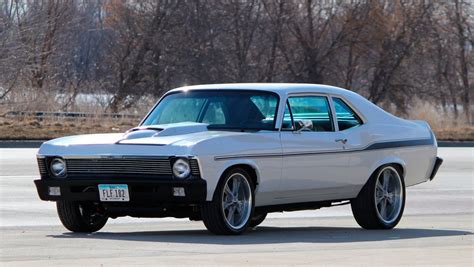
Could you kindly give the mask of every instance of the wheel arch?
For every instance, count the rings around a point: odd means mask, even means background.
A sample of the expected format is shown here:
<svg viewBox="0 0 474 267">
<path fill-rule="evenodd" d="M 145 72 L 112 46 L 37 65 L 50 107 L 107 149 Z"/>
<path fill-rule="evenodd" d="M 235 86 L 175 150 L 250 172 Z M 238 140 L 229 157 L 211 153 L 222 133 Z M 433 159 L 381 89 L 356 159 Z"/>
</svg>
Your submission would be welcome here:
<svg viewBox="0 0 474 267">
<path fill-rule="evenodd" d="M 232 160 L 223 165 L 220 172 L 218 176 L 219 178 L 216 184 L 216 187 L 213 188 L 212 198 L 213 198 L 215 194 L 216 188 L 227 173 L 236 168 L 241 168 L 245 170 L 251 176 L 252 182 L 255 187 L 255 193 L 259 192 L 258 191 L 258 186 L 260 182 L 260 174 L 259 169 L 256 163 L 250 160 Z"/>
<path fill-rule="evenodd" d="M 370 171 L 370 176 L 366 178 L 368 179 L 377 171 L 383 166 L 390 165 L 394 165 L 400 173 L 401 177 L 404 178 L 406 174 L 406 163 L 401 158 L 393 156 L 389 156 L 391 157 L 386 157 L 380 160 L 373 164 Z"/>
</svg>

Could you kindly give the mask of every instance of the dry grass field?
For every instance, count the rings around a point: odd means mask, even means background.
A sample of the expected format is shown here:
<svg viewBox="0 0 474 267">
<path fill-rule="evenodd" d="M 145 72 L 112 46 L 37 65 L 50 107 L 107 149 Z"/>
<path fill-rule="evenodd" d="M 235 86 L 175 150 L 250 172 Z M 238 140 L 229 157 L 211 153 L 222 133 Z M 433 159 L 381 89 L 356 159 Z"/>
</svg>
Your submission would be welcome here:
<svg viewBox="0 0 474 267">
<path fill-rule="evenodd" d="M 0 140 L 47 140 L 58 137 L 78 134 L 101 133 L 123 132 L 137 125 L 140 122 L 129 119 L 93 119 L 89 118 L 81 119 L 46 119 L 40 120 L 33 118 L 24 117 L 22 118 L 0 118 Z"/>
<path fill-rule="evenodd" d="M 436 136 L 438 140 L 447 141 L 473 141 L 474 139 L 474 126 L 452 126 L 454 127 L 439 128 L 435 128 L 434 131 Z"/>
</svg>

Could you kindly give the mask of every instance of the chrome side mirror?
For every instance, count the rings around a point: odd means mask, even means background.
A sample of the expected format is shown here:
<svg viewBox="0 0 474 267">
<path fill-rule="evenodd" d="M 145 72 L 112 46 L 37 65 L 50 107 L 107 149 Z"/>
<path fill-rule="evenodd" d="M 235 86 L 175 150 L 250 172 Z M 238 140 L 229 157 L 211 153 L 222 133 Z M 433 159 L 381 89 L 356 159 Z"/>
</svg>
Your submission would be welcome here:
<svg viewBox="0 0 474 267">
<path fill-rule="evenodd" d="M 312 131 L 313 127 L 313 122 L 310 120 L 300 120 L 295 123 L 298 123 L 299 127 L 299 129 L 294 133 L 301 133 L 301 132 L 306 130 L 307 131 Z"/>
</svg>

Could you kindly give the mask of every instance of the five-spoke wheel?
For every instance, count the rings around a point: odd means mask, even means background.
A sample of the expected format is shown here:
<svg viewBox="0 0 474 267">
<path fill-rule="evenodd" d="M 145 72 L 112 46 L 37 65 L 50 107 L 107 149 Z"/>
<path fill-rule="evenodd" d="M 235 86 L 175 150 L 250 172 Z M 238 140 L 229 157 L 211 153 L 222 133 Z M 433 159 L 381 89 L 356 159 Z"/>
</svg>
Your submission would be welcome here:
<svg viewBox="0 0 474 267">
<path fill-rule="evenodd" d="M 351 200 L 351 205 L 354 216 L 359 225 L 367 229 L 390 229 L 396 226 L 401 218 L 403 213 L 405 202 L 405 187 L 403 179 L 400 174 L 400 170 L 393 165 L 385 165 L 378 169 L 363 188 L 356 199 Z"/>
<path fill-rule="evenodd" d="M 222 197 L 222 211 L 225 219 L 228 225 L 232 228 L 236 229 L 240 229 L 242 225 L 247 223 L 251 212 L 253 199 L 252 198 L 251 187 L 249 183 L 243 174 L 239 173 L 234 173 L 229 178 L 226 183 L 224 187 L 224 191 Z"/>
<path fill-rule="evenodd" d="M 212 202 L 204 202 L 201 207 L 202 218 L 207 229 L 216 234 L 240 234 L 247 228 L 254 209 L 254 187 L 250 176 L 244 169 L 236 168 L 227 173 L 220 182 L 216 191 Z"/>
<path fill-rule="evenodd" d="M 398 173 L 394 168 L 390 166 L 383 169 L 376 181 L 375 194 L 374 193 L 375 199 L 377 215 L 384 223 L 389 224 L 395 221 L 400 213 L 402 207 L 403 197 L 402 182 L 400 177 Z"/>
</svg>

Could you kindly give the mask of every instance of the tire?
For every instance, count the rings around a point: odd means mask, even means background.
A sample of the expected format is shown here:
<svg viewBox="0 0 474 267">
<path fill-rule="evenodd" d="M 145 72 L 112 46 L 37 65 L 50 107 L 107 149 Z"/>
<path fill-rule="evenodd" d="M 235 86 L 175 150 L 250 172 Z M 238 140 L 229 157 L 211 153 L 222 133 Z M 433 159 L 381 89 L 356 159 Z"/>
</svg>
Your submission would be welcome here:
<svg viewBox="0 0 474 267">
<path fill-rule="evenodd" d="M 244 170 L 239 168 L 235 168 L 224 175 L 217 187 L 212 201 L 205 201 L 201 206 L 202 219 L 207 229 L 211 232 L 218 235 L 237 235 L 243 233 L 250 223 L 254 209 L 254 186 L 249 174 Z"/>
<path fill-rule="evenodd" d="M 254 215 L 251 220 L 248 226 L 248 227 L 253 228 L 261 224 L 265 219 L 267 215 L 266 211 L 265 213 L 255 214 Z"/>
<path fill-rule="evenodd" d="M 56 203 L 58 215 L 64 227 L 73 232 L 89 233 L 98 231 L 104 227 L 108 219 L 109 218 L 102 213 L 98 212 L 98 206 L 92 203 L 85 203 L 66 201 L 59 201 Z"/>
<path fill-rule="evenodd" d="M 377 170 L 362 189 L 357 198 L 351 200 L 351 206 L 354 217 L 357 222 L 362 228 L 369 229 L 392 229 L 398 224 L 403 214 L 406 196 L 405 185 L 401 172 L 395 165 L 384 165 Z"/>
</svg>

